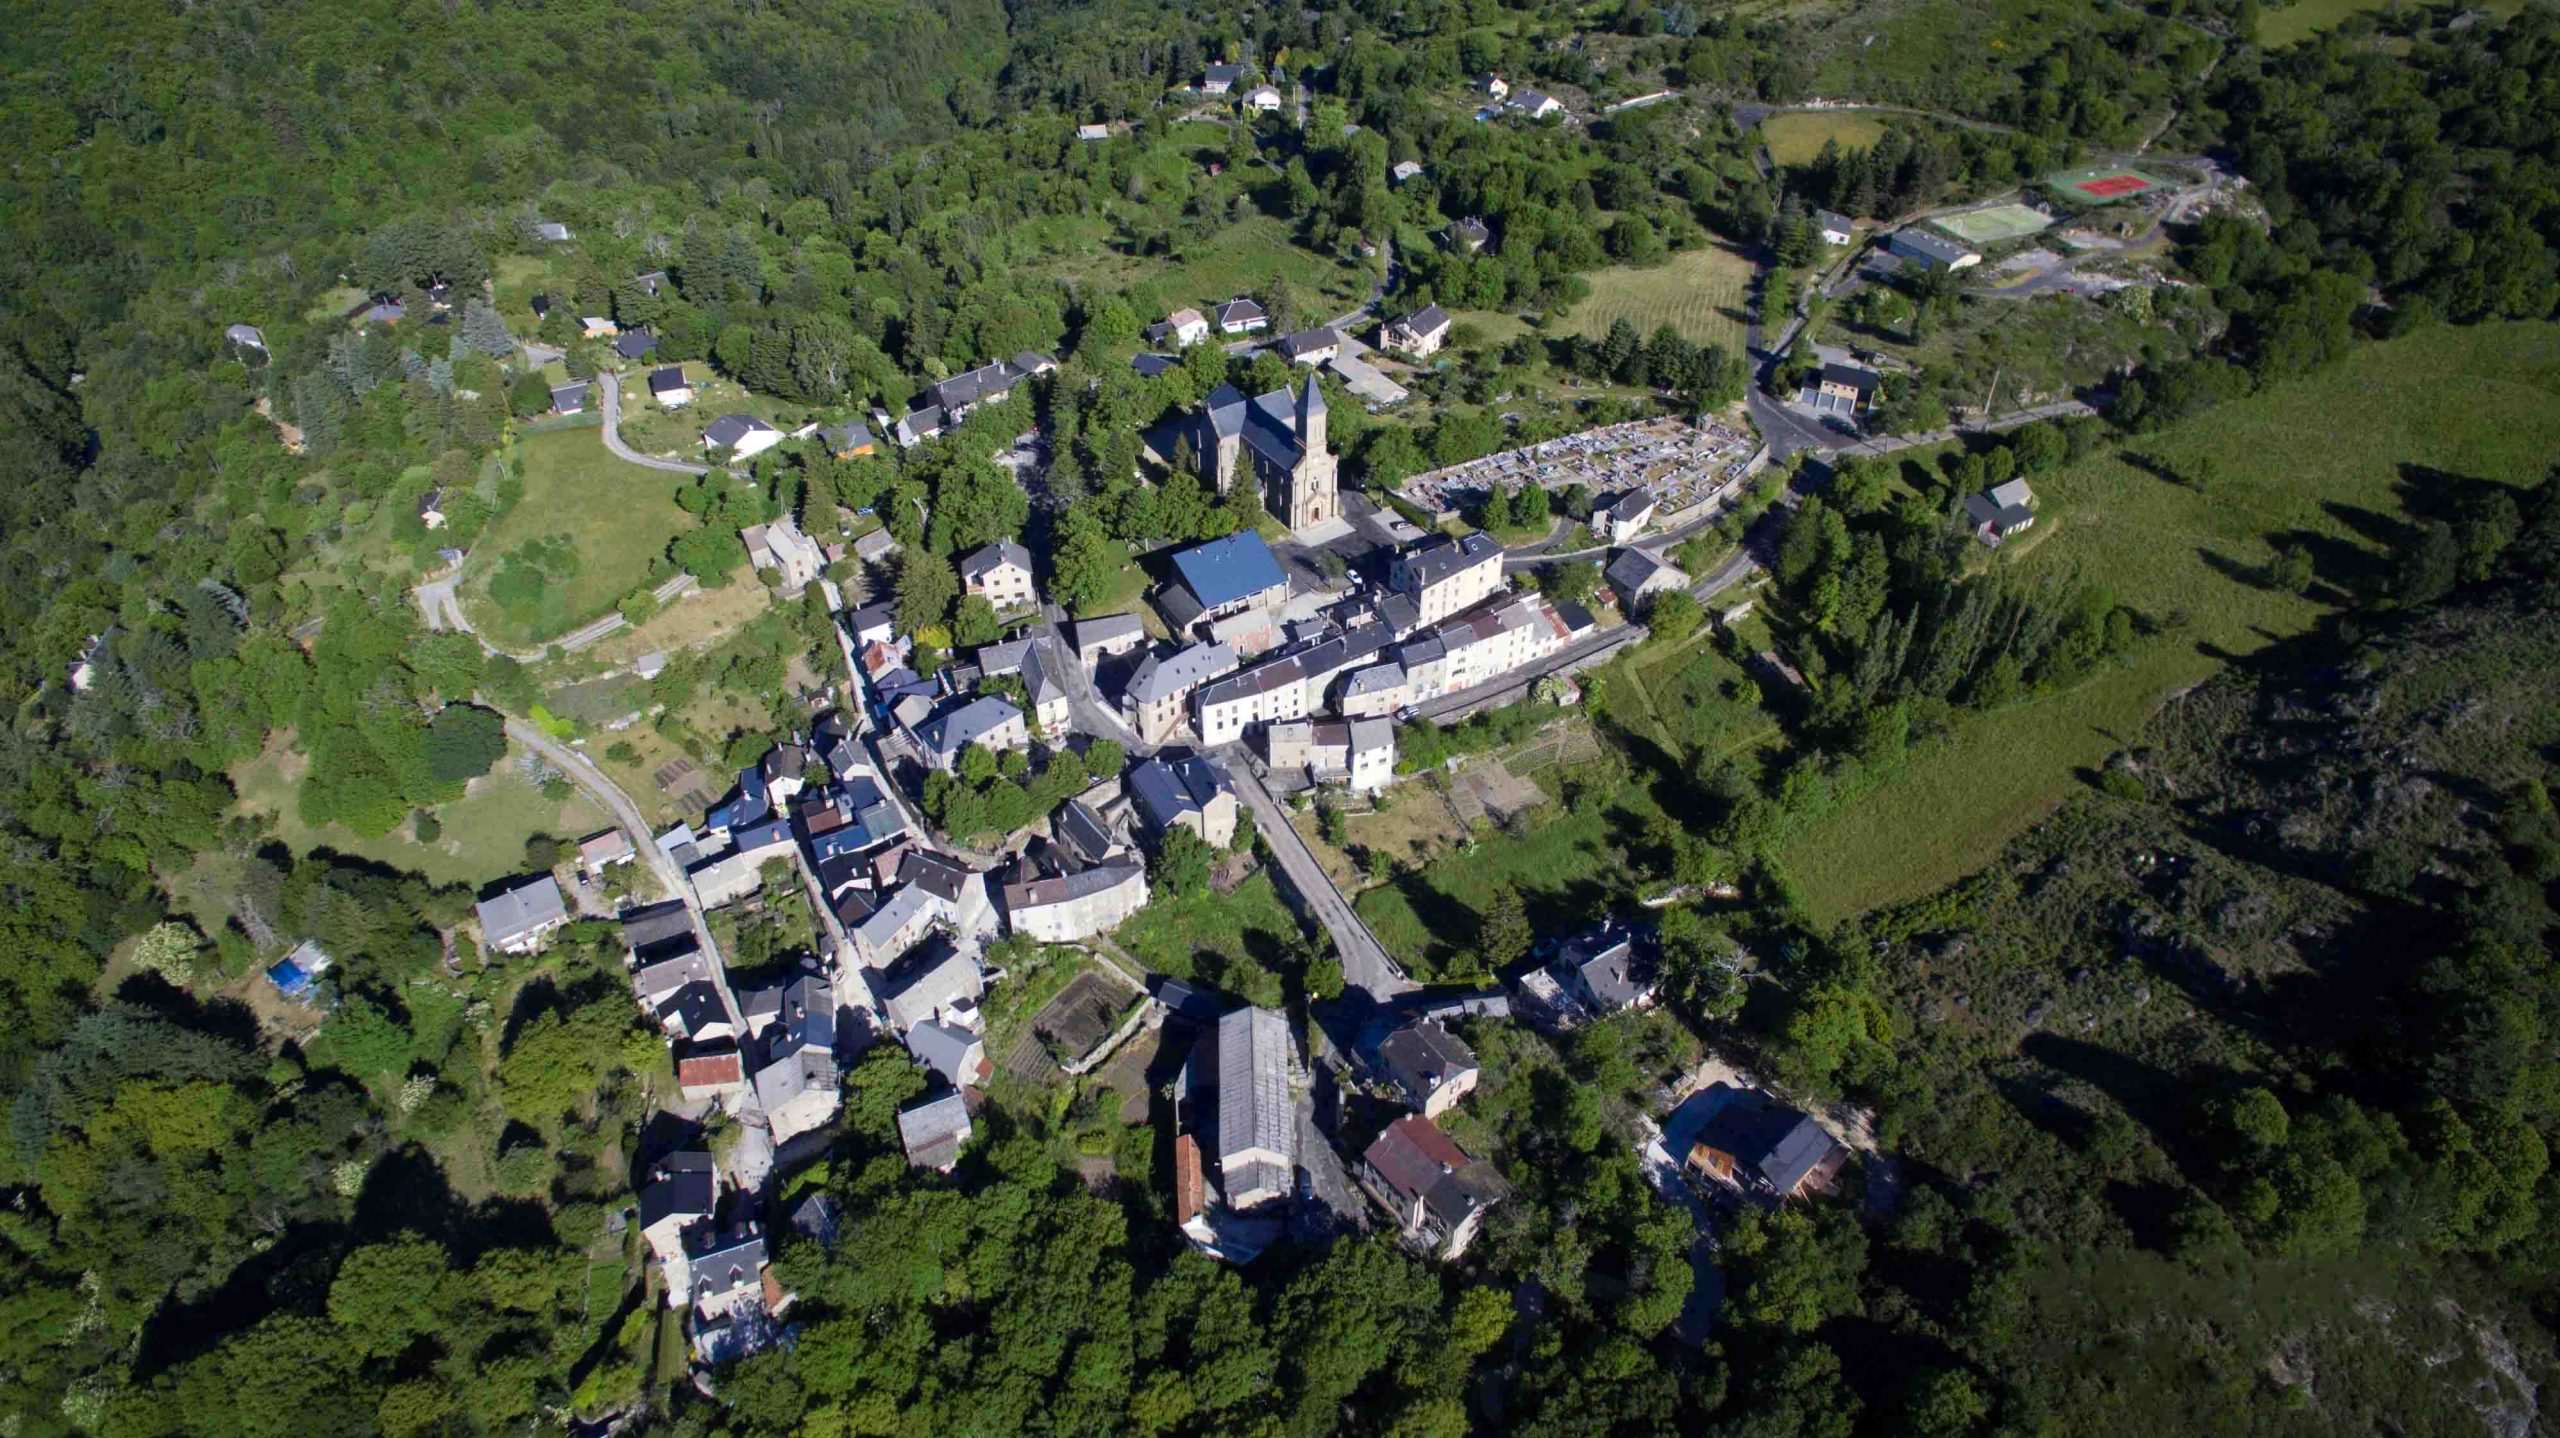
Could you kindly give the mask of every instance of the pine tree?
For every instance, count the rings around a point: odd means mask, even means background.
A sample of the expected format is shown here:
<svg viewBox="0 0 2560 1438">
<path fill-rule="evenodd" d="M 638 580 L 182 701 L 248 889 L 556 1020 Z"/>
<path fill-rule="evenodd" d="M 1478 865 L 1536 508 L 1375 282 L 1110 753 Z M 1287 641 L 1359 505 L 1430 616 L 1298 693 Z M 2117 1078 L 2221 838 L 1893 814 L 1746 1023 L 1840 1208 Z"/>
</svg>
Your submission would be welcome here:
<svg viewBox="0 0 2560 1438">
<path fill-rule="evenodd" d="M 465 305 L 460 331 L 460 340 L 469 349 L 498 358 L 504 358 L 513 352 L 515 344 L 503 318 L 489 302 L 483 299 L 473 299 Z"/>
</svg>

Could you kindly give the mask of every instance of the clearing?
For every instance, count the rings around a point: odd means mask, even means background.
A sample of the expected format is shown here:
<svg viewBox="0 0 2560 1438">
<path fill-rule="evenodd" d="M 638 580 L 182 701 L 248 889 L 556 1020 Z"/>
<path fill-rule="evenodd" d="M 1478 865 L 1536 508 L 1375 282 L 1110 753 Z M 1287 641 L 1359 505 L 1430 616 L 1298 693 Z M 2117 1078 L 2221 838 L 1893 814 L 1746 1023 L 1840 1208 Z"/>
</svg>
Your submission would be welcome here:
<svg viewBox="0 0 2560 1438">
<path fill-rule="evenodd" d="M 607 613 L 630 591 L 646 582 L 672 540 L 696 522 L 673 502 L 675 493 L 692 479 L 621 462 L 604 449 L 598 432 L 578 429 L 529 436 L 520 445 L 523 498 L 489 526 L 475 547 L 460 595 L 473 626 L 492 642 L 508 648 L 531 648 Z M 556 552 L 564 541 L 575 561 L 535 560 L 533 550 Z M 530 581 L 502 579 L 513 566 L 535 571 Z"/>
<path fill-rule="evenodd" d="M 1220 989 L 1255 1004 L 1276 1005 L 1283 1000 L 1282 974 L 1295 970 L 1305 937 L 1300 924 L 1280 898 L 1269 874 L 1257 871 L 1224 895 L 1212 890 L 1187 898 L 1158 889 L 1146 907 L 1115 930 L 1114 940 L 1151 971 Z"/>
<path fill-rule="evenodd" d="M 2296 0 L 2290 4 L 2261 10 L 2255 33 L 2259 44 L 2268 49 L 2282 48 L 2337 25 L 2355 14 L 2383 8 L 2385 0 Z M 2475 7 L 2503 19 L 2521 12 L 2523 0 L 2483 0 Z"/>
<path fill-rule="evenodd" d="M 1903 772 L 1878 789 L 1802 826 L 1780 845 L 1780 855 L 1814 916 L 1825 923 L 1933 891 L 1987 864 L 2010 838 L 2047 813 L 2080 782 L 2075 774 L 2131 743 L 2153 709 L 2231 660 L 2311 627 L 2342 588 L 2371 578 L 2404 533 L 2402 486 L 2430 484 L 2432 471 L 2525 484 L 2539 479 L 2560 439 L 2560 323 L 2440 327 L 2393 342 L 2360 345 L 2343 365 L 2218 409 L 2125 448 L 2184 470 L 2201 458 L 2221 461 L 2217 481 L 2206 493 L 2164 481 L 2112 450 L 2035 482 L 2044 513 L 2067 521 L 2019 560 L 2026 574 L 2097 583 L 2171 632 L 2141 641 L 2129 656 L 2071 689 L 1962 719 L 1952 737 L 1915 751 Z M 2260 587 L 2251 577 L 2270 557 L 2269 533 L 2298 535 L 2315 553 L 2319 583 L 2308 598 Z"/>
<path fill-rule="evenodd" d="M 1598 339 L 1621 317 L 1633 322 L 1640 335 L 1647 336 L 1666 322 L 1691 343 L 1718 345 L 1737 357 L 1746 351 L 1747 293 L 1755 269 L 1751 262 L 1737 252 L 1713 246 L 1677 253 L 1658 266 L 1643 268 L 1615 266 L 1592 273 L 1592 294 L 1572 309 L 1563 331 Z"/>
<path fill-rule="evenodd" d="M 556 804 L 525 778 L 519 761 L 529 752 L 514 745 L 494 769 L 469 783 L 465 796 L 433 810 L 443 832 L 434 844 L 419 843 L 409 822 L 378 838 L 363 838 L 340 825 L 308 826 L 299 818 L 295 790 L 310 760 L 290 747 L 290 734 L 278 734 L 258 757 L 234 768 L 231 775 L 241 810 L 272 815 L 278 837 L 299 855 L 324 848 L 420 874 L 434 883 L 478 885 L 522 869 L 525 840 L 539 832 L 573 840 L 609 827 L 611 820 L 574 788 L 568 801 Z"/>
<path fill-rule="evenodd" d="M 1760 133 L 1774 164 L 1783 167 L 1802 167 L 1816 160 L 1826 144 L 1836 141 L 1843 151 L 1869 148 L 1881 138 L 1886 127 L 1881 116 L 1866 112 L 1837 110 L 1812 112 L 1791 112 L 1772 115 L 1761 122 Z"/>
</svg>

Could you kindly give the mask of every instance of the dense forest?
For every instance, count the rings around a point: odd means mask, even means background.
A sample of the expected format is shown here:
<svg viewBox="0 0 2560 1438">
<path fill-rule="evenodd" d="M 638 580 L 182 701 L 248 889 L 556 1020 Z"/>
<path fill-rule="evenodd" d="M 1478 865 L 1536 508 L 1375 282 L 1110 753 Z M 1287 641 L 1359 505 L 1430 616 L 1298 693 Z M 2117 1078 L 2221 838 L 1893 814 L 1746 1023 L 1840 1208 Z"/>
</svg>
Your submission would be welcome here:
<svg viewBox="0 0 2560 1438">
<path fill-rule="evenodd" d="M 2013 697 L 2059 687 L 2157 634 L 2101 589 L 1964 579 L 1941 522 L 1954 499 L 2327 366 L 2370 336 L 2560 311 L 2560 15 L 2368 14 L 2281 52 L 2251 45 L 2256 6 L 2107 7 L 1921 67 L 1818 19 L 1706 17 L 1689 5 L 1472 4 L 1203 9 L 1150 2 L 143 5 L 13 6 L 0 57 L 14 161 L 0 181 L 0 691 L 0 1089 L 10 1100 L 0 1164 L 0 1421 L 12 1435 L 516 1432 L 638 1404 L 667 1433 L 2043 1434 L 2176 1431 L 2447 1431 L 2530 1409 L 2555 1307 L 2553 988 L 2556 493 L 2460 488 L 2389 536 L 2388 574 L 2294 576 L 2337 586 L 2337 618 L 2167 709 L 2069 806 L 1949 892 L 1817 931 L 1759 850 L 1789 804 L 1883 780 L 1908 745 Z M 1790 518 L 1773 564 L 1810 676 L 1780 764 L 1646 774 L 1681 822 L 1659 847 L 1665 877 L 1739 876 L 1750 900 L 1713 932 L 1670 933 L 1672 1012 L 1551 1043 L 1487 1029 L 1481 1109 L 1517 1195 L 1465 1267 L 1433 1268 L 1376 1239 L 1288 1251 L 1242 1273 L 1179 1251 L 1151 1153 L 1098 1193 L 1057 1160 L 1076 1115 L 1002 1112 L 949 1180 L 909 1172 L 892 1121 L 920 1079 L 900 1060 L 851 1075 L 844 1141 L 798 1179 L 854 1216 L 839 1245 L 780 1244 L 801 1332 L 700 1392 L 653 1387 L 646 1293 L 595 1292 L 591 1264 L 668 1060 L 628 1003 L 613 934 L 579 926 L 537 964 L 503 970 L 446 948 L 471 893 L 344 854 L 295 853 L 238 808 L 230 771 L 287 733 L 307 765 L 299 816 L 370 835 L 415 823 L 506 754 L 497 716 L 534 705 L 522 665 L 420 627 L 398 571 L 346 559 L 379 514 L 493 476 L 453 517 L 459 543 L 521 493 L 504 448 L 531 408 L 499 361 L 531 336 L 593 372 L 569 314 L 611 314 L 683 359 L 814 415 L 901 407 L 920 383 L 1026 348 L 1066 363 L 1035 400 L 1056 444 L 1053 516 L 976 460 L 987 426 L 880 465 L 771 461 L 756 496 L 692 491 L 665 570 L 717 571 L 738 525 L 820 500 L 879 510 L 911 550 L 897 593 L 913 620 L 969 625 L 948 556 L 1031 528 L 1068 598 L 1102 590 L 1114 545 L 1207 537 L 1256 522 L 1250 502 L 1131 482 L 1138 432 L 1223 381 L 1281 383 L 1278 360 L 1130 373 L 1140 327 L 1185 301 L 1147 278 L 1258 222 L 1356 291 L 1364 242 L 1396 244 L 1390 303 L 1561 315 L 1594 270 L 1718 244 L 1785 255 L 1814 204 L 1885 217 L 2013 182 L 2158 133 L 2162 146 L 2222 150 L 2267 211 L 2180 234 L 2177 261 L 2231 324 L 2213 350 L 2122 378 L 2106 420 L 2024 432 L 1921 477 L 1849 465 Z M 1679 1338 L 1695 1230 L 1647 1186 L 1621 1130 L 1705 1042 L 1753 1057 L 1805 1093 L 1873 1104 L 1906 1190 L 1749 1220 L 1720 1236 L 1723 1313 L 1704 1347 Z M 1741 356 L 1629 332 L 1598 343 L 1523 335 L 1435 384 L 1486 402 L 1551 366 L 1707 409 L 1739 395 Z M 1310 82 L 1311 128 L 1233 126 L 1178 177 L 1072 135 L 1088 119 L 1165 136 L 1164 93 L 1219 56 Z M 1845 87 L 1983 124 L 1911 124 L 1805 171 L 1764 176 L 1732 109 Z M 1336 441 L 1374 482 L 1634 411 L 1619 396 L 1501 426 L 1456 407 L 1425 427 L 1367 416 L 1335 395 Z M 466 300 L 449 326 L 357 333 L 344 320 L 374 294 L 478 293 L 541 221 L 575 233 L 565 305 L 533 330 Z M 1660 83 L 1685 99 L 1571 129 L 1481 124 L 1438 99 L 1489 69 L 1604 100 Z M 833 645 L 825 615 L 789 611 L 661 680 L 662 696 L 722 682 L 788 715 L 786 661 Z M 338 958 L 326 1030 L 281 1045 L 221 989 L 308 937 Z M 985 775 L 933 798 L 961 826 L 1054 796 Z M 1732 943 L 1771 957 L 1787 998 L 1719 967 Z M 1501 243 L 1468 255 L 1431 238 L 1454 217 L 1484 217 Z M 1322 297 L 1277 286 L 1278 318 L 1320 323 Z M 208 887 L 231 897 L 221 924 L 181 912 Z"/>
</svg>

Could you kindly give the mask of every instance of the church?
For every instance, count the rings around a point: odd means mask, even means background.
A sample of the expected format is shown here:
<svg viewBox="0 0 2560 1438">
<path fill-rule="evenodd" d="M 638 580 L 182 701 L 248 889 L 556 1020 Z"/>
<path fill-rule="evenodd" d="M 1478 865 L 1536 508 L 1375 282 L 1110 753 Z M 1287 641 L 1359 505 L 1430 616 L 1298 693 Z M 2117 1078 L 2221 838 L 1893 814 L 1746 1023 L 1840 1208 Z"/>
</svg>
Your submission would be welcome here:
<svg viewBox="0 0 2560 1438">
<path fill-rule="evenodd" d="M 1187 434 L 1203 480 L 1223 495 L 1241 477 L 1259 485 L 1266 510 L 1296 533 L 1336 520 L 1339 514 L 1337 462 L 1327 443 L 1327 409 L 1318 384 L 1311 376 L 1296 395 L 1285 387 L 1247 400 L 1235 387 L 1223 384 L 1208 397 Z"/>
</svg>

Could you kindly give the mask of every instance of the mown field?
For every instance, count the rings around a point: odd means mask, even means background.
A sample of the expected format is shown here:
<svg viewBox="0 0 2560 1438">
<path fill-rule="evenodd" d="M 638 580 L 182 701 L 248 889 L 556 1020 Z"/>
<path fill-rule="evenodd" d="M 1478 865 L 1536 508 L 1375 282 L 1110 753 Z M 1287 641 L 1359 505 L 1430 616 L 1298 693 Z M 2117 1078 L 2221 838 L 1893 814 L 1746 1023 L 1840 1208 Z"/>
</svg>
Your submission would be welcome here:
<svg viewBox="0 0 2560 1438">
<path fill-rule="evenodd" d="M 2255 36 L 2262 46 L 2272 49 L 2289 45 L 2333 27 L 2356 13 L 2383 8 L 2384 0 L 2295 0 L 2291 4 L 2261 10 Z M 2503 18 L 2520 12 L 2522 0 L 2484 0 L 2475 7 Z"/>
<path fill-rule="evenodd" d="M 2167 629 L 2077 687 L 1964 720 L 1952 737 L 1914 752 L 1900 776 L 1788 836 L 1778 854 L 1819 919 L 1834 920 L 1929 892 L 1979 867 L 2080 783 L 2078 773 L 2131 743 L 2154 708 L 2231 659 L 2308 628 L 2341 591 L 2375 576 L 2404 529 L 2404 486 L 2425 487 L 2431 471 L 2520 483 L 2537 480 L 2560 447 L 2560 325 L 2539 323 L 2442 329 L 2359 349 L 2346 364 L 2093 457 L 2036 485 L 2052 531 L 2017 558 L 2023 574 L 2098 584 Z M 2253 575 L 2272 556 L 2269 534 L 2296 536 L 2314 548 L 2320 581 L 2307 598 L 2260 587 Z M 2216 482 L 2202 494 L 2128 462 L 2128 453 L 2159 457 L 2179 471 L 2208 456 L 2218 463 Z"/>
<path fill-rule="evenodd" d="M 1746 349 L 1747 293 L 1754 267 L 1747 259 L 1731 251 L 1712 247 L 1678 253 L 1652 268 L 1612 267 L 1591 274 L 1592 294 L 1573 308 L 1564 325 L 1565 332 L 1599 338 L 1620 318 L 1629 319 L 1644 336 L 1666 321 L 1692 343 L 1720 345 L 1738 356 Z"/>
<path fill-rule="evenodd" d="M 296 785 L 309 764 L 306 756 L 291 750 L 289 738 L 279 737 L 257 758 L 235 767 L 231 775 L 242 809 L 273 816 L 278 837 L 298 855 L 323 848 L 417 873 L 434 882 L 478 885 L 522 869 L 525 840 L 538 832 L 574 840 L 607 827 L 611 820 L 574 788 L 566 803 L 555 803 L 522 777 L 516 762 L 525 751 L 514 746 L 494 770 L 470 783 L 464 797 L 434 809 L 442 833 L 434 843 L 419 843 L 408 823 L 379 838 L 363 838 L 337 824 L 313 828 L 299 819 Z"/>
<path fill-rule="evenodd" d="M 1795 167 L 1809 164 L 1819 156 L 1826 143 L 1836 141 L 1843 150 L 1867 149 L 1885 133 L 1883 118 L 1871 113 L 1848 111 L 1792 112 L 1769 116 L 1760 126 L 1761 138 L 1776 166 Z"/>
<path fill-rule="evenodd" d="M 691 479 L 626 463 L 605 450 L 597 431 L 578 429 L 529 436 L 521 445 L 524 497 L 490 526 L 475 545 L 460 597 L 472 625 L 493 642 L 511 648 L 531 648 L 604 614 L 647 577 L 651 562 L 663 556 L 672 539 L 695 522 L 674 503 L 674 493 Z M 565 537 L 576 556 L 574 573 L 553 572 L 535 600 L 504 608 L 492 598 L 491 589 L 513 553 Z"/>
</svg>

